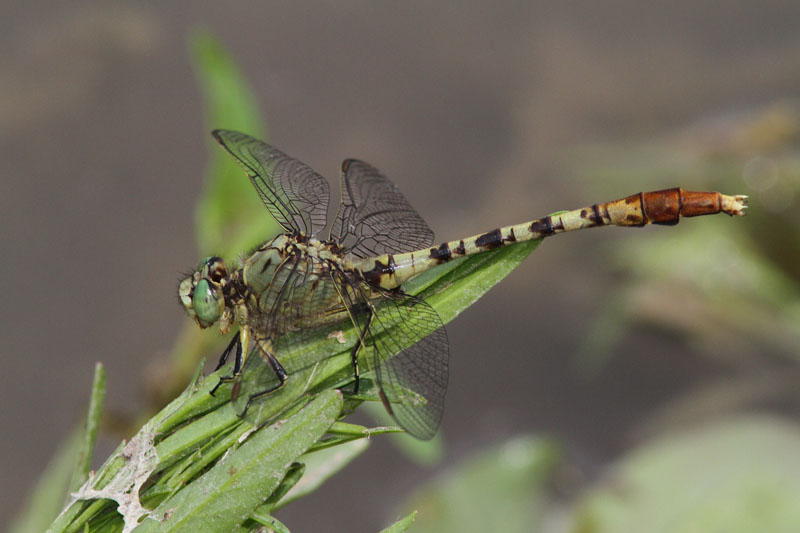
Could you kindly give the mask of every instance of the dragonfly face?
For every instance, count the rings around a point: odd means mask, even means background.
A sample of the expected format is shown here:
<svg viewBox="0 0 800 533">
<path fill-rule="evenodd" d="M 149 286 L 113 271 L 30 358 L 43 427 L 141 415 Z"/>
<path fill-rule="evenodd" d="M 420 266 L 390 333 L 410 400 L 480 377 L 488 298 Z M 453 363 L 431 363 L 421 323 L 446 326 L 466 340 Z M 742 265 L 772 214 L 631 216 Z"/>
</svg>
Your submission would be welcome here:
<svg viewBox="0 0 800 533">
<path fill-rule="evenodd" d="M 226 295 L 229 282 L 229 273 L 224 261 L 218 257 L 209 257 L 202 262 L 196 271 L 181 282 L 179 288 L 179 296 L 190 317 L 202 328 L 206 328 L 218 323 L 221 331 L 225 334 L 229 329 L 233 312 L 232 307 Z"/>
</svg>

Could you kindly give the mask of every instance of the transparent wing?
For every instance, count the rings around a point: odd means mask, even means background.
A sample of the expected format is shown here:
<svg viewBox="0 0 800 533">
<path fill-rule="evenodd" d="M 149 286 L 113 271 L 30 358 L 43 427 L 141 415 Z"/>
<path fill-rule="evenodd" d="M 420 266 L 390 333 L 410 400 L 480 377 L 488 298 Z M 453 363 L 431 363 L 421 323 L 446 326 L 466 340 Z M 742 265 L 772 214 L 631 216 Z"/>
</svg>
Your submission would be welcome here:
<svg viewBox="0 0 800 533">
<path fill-rule="evenodd" d="M 302 232 L 310 236 L 327 226 L 327 212 L 329 200 L 329 188 L 327 180 L 303 163 L 290 157 L 267 144 L 248 135 L 228 130 L 216 130 L 211 133 L 222 147 L 234 157 L 247 174 L 270 213 L 287 232 Z"/>
<path fill-rule="evenodd" d="M 330 237 L 357 257 L 365 258 L 390 253 L 408 252 L 431 246 L 434 238 L 433 232 L 422 218 L 413 208 L 396 186 L 371 165 L 355 159 L 348 159 L 343 162 L 341 172 L 342 201 L 331 229 Z"/>
<path fill-rule="evenodd" d="M 400 425 L 412 435 L 424 440 L 433 438 L 441 421 L 448 381 L 449 365 L 449 346 L 446 331 L 436 311 L 423 300 L 407 295 L 387 297 L 384 303 L 377 308 L 376 327 L 370 329 L 378 349 L 374 356 L 378 385 L 392 403 L 391 412 Z"/>
<path fill-rule="evenodd" d="M 366 332 L 364 348 L 367 364 L 374 373 L 386 407 L 397 423 L 410 434 L 426 441 L 434 436 L 441 422 L 448 381 L 449 365 L 449 347 L 446 331 L 439 316 L 433 308 L 421 299 L 405 294 L 386 291 L 379 299 L 367 302 L 359 288 L 351 285 L 343 294 L 357 328 Z"/>
</svg>

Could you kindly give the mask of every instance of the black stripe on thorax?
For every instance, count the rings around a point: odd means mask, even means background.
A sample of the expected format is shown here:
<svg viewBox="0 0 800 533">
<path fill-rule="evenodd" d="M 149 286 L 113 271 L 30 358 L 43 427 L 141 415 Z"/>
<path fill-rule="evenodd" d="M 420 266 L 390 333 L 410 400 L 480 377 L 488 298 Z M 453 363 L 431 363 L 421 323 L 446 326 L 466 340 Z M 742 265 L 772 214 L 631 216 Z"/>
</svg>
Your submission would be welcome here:
<svg viewBox="0 0 800 533">
<path fill-rule="evenodd" d="M 241 279 L 241 269 L 232 275 L 229 279 L 229 283 L 223 286 L 223 295 L 225 299 L 226 305 L 231 305 L 236 302 L 241 301 L 247 291 L 247 288 Z"/>
<path fill-rule="evenodd" d="M 262 275 L 271 265 L 272 259 L 271 257 L 267 257 L 263 264 L 261 269 L 260 272 Z"/>
</svg>

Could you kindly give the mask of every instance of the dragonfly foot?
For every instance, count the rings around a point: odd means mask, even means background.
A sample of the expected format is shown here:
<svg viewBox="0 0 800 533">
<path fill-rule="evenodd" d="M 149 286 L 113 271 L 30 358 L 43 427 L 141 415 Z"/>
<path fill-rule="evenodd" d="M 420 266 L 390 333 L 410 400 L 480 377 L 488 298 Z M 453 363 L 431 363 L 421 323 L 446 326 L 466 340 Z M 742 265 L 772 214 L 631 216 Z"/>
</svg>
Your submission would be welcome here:
<svg viewBox="0 0 800 533">
<path fill-rule="evenodd" d="M 219 377 L 219 381 L 218 382 L 209 392 L 209 394 L 213 397 L 215 397 L 215 393 L 220 386 L 224 383 L 228 383 L 234 381 L 234 376 L 230 375 L 232 376 L 223 376 Z"/>
</svg>

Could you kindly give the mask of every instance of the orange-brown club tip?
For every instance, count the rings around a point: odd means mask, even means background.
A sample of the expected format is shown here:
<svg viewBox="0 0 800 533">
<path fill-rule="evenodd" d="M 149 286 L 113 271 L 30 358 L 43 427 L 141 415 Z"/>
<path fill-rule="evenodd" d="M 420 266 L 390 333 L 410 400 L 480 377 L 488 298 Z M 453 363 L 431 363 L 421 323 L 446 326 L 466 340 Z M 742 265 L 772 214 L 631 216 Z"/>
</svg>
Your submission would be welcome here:
<svg viewBox="0 0 800 533">
<path fill-rule="evenodd" d="M 732 216 L 744 216 L 747 203 L 748 195 L 741 195 L 731 196 L 720 194 L 722 201 L 721 203 L 722 207 L 722 211 Z"/>
</svg>

